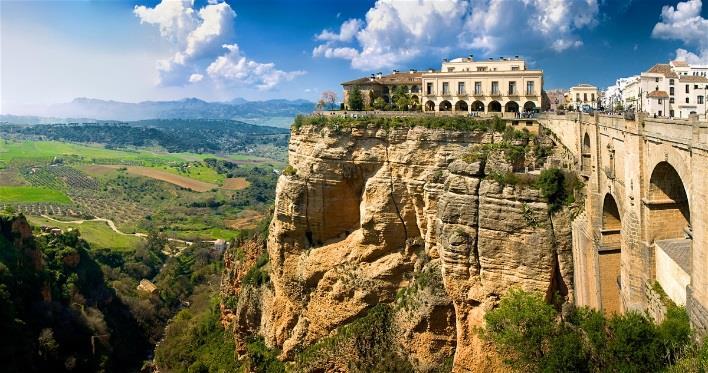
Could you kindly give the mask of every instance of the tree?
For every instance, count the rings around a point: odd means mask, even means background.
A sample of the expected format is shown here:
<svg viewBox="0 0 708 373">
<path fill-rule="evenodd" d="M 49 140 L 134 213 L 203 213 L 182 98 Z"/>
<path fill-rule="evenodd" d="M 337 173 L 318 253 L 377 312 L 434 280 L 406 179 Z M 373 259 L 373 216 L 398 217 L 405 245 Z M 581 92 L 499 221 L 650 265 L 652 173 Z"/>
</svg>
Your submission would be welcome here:
<svg viewBox="0 0 708 373">
<path fill-rule="evenodd" d="M 379 97 L 373 101 L 373 105 L 374 109 L 381 110 L 382 110 L 385 108 L 386 104 L 385 100 L 383 98 Z"/>
<path fill-rule="evenodd" d="M 624 111 L 624 108 L 622 102 L 617 101 L 614 107 L 614 111 L 621 112 L 619 111 Z"/>
<path fill-rule="evenodd" d="M 405 95 L 401 95 L 396 98 L 395 103 L 398 109 L 402 111 L 408 110 L 408 106 L 410 102 L 410 99 Z"/>
<path fill-rule="evenodd" d="M 320 99 L 317 103 L 315 109 L 316 111 L 320 111 L 324 109 L 325 105 L 325 101 L 322 99 Z"/>
<path fill-rule="evenodd" d="M 320 102 L 322 102 L 324 108 L 325 104 L 328 109 L 329 110 L 333 110 L 335 106 L 335 104 L 337 100 L 337 96 L 335 92 L 331 91 L 324 91 L 321 96 Z"/>
<path fill-rule="evenodd" d="M 349 93 L 348 103 L 350 110 L 355 110 L 359 111 L 363 109 L 364 104 L 363 102 L 363 98 L 360 90 L 358 86 L 354 86 L 351 90 L 350 95 Z"/>
</svg>

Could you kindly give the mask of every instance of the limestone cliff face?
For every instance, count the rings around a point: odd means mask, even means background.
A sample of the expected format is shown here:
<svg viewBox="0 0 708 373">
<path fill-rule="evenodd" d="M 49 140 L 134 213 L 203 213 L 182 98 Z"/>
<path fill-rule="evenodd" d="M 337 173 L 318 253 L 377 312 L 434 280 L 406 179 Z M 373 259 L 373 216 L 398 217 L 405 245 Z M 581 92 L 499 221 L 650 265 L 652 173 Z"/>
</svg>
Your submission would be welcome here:
<svg viewBox="0 0 708 373">
<path fill-rule="evenodd" d="M 441 288 L 416 293 L 418 305 L 413 312 L 400 312 L 395 321 L 399 329 L 398 348 L 407 354 L 416 370 L 426 371 L 454 353 L 456 370 L 494 370 L 499 364 L 488 357 L 474 330 L 483 324 L 483 316 L 509 288 L 514 287 L 572 297 L 572 256 L 570 246 L 570 224 L 565 211 L 549 216 L 547 205 L 536 190 L 522 186 L 503 186 L 484 177 L 491 171 L 514 167 L 495 154 L 491 154 L 488 162 L 467 162 L 460 160 L 476 145 L 501 141 L 501 135 L 484 132 L 462 132 L 414 127 L 402 129 L 364 128 L 340 129 L 306 126 L 292 131 L 288 159 L 296 174 L 281 176 L 278 182 L 274 214 L 267 243 L 271 284 L 267 296 L 260 300 L 262 314 L 259 329 L 267 344 L 283 349 L 283 358 L 288 359 L 298 347 L 311 344 L 333 332 L 336 328 L 354 320 L 376 304 L 400 302 L 396 295 L 412 284 L 422 271 L 435 271 L 443 279 Z"/>
</svg>

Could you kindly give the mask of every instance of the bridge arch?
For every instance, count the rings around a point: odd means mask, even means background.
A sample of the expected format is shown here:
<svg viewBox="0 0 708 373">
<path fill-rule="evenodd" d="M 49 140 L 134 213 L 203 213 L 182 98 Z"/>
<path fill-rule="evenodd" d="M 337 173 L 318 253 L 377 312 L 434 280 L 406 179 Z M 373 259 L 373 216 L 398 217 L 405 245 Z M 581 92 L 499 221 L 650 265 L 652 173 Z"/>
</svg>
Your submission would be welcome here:
<svg viewBox="0 0 708 373">
<path fill-rule="evenodd" d="M 619 313 L 621 309 L 620 294 L 621 258 L 622 236 L 622 225 L 620 213 L 616 200 L 612 194 L 607 193 L 603 199 L 602 216 L 601 241 L 598 250 L 598 265 L 601 307 L 606 314 Z"/>
<path fill-rule="evenodd" d="M 649 242 L 657 240 L 684 238 L 690 227 L 690 210 L 689 201 L 684 182 L 676 169 L 668 161 L 661 161 L 654 166 L 649 182 L 646 205 L 648 209 L 649 237 Z"/>
</svg>

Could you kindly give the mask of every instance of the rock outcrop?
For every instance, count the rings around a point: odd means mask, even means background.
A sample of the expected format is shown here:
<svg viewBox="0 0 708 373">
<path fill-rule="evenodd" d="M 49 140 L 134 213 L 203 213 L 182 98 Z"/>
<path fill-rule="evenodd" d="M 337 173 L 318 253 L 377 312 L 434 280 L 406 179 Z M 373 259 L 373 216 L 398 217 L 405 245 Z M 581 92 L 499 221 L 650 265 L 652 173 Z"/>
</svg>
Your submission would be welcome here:
<svg viewBox="0 0 708 373">
<path fill-rule="evenodd" d="M 501 134 L 481 131 L 464 132 L 420 127 L 389 129 L 370 126 L 363 128 L 347 128 L 304 126 L 292 131 L 289 152 L 290 172 L 281 176 L 277 187 L 275 209 L 267 244 L 270 282 L 267 296 L 260 299 L 260 321 L 258 333 L 264 337 L 267 344 L 282 349 L 282 359 L 291 359 L 297 350 L 332 334 L 339 327 L 356 319 L 378 303 L 398 304 L 395 323 L 398 328 L 397 346 L 409 359 L 416 370 L 427 371 L 455 353 L 455 371 L 494 371 L 501 367 L 477 335 L 476 329 L 482 326 L 484 313 L 496 305 L 501 295 L 513 287 L 546 293 L 549 298 L 557 293 L 569 301 L 572 297 L 572 260 L 569 218 L 564 210 L 551 215 L 547 203 L 537 190 L 527 185 L 503 185 L 487 177 L 490 171 L 505 172 L 519 168 L 498 152 L 489 153 L 489 162 L 466 155 L 481 144 L 501 142 Z M 419 284 L 418 278 L 427 271 L 432 271 L 443 280 L 439 289 L 428 287 L 415 293 L 414 306 L 401 307 L 401 293 Z"/>
</svg>

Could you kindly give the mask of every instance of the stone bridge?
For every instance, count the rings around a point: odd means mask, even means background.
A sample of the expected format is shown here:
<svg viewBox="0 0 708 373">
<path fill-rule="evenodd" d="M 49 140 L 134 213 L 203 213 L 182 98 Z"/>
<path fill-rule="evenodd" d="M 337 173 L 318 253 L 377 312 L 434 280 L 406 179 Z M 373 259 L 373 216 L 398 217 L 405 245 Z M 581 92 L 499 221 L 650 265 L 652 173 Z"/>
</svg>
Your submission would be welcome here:
<svg viewBox="0 0 708 373">
<path fill-rule="evenodd" d="M 695 328 L 703 335 L 708 332 L 708 123 L 698 121 L 696 117 L 685 120 L 669 120 L 644 117 L 629 120 L 619 116 L 593 115 L 575 113 L 564 116 L 542 115 L 539 119 L 541 126 L 553 132 L 557 141 L 563 144 L 576 158 L 575 167 L 586 183 L 585 210 L 573 221 L 573 248 L 576 303 L 600 309 L 608 313 L 632 310 L 647 311 L 657 319 L 661 319 L 665 311 L 662 300 L 669 298 L 679 305 L 685 305 Z"/>
</svg>

